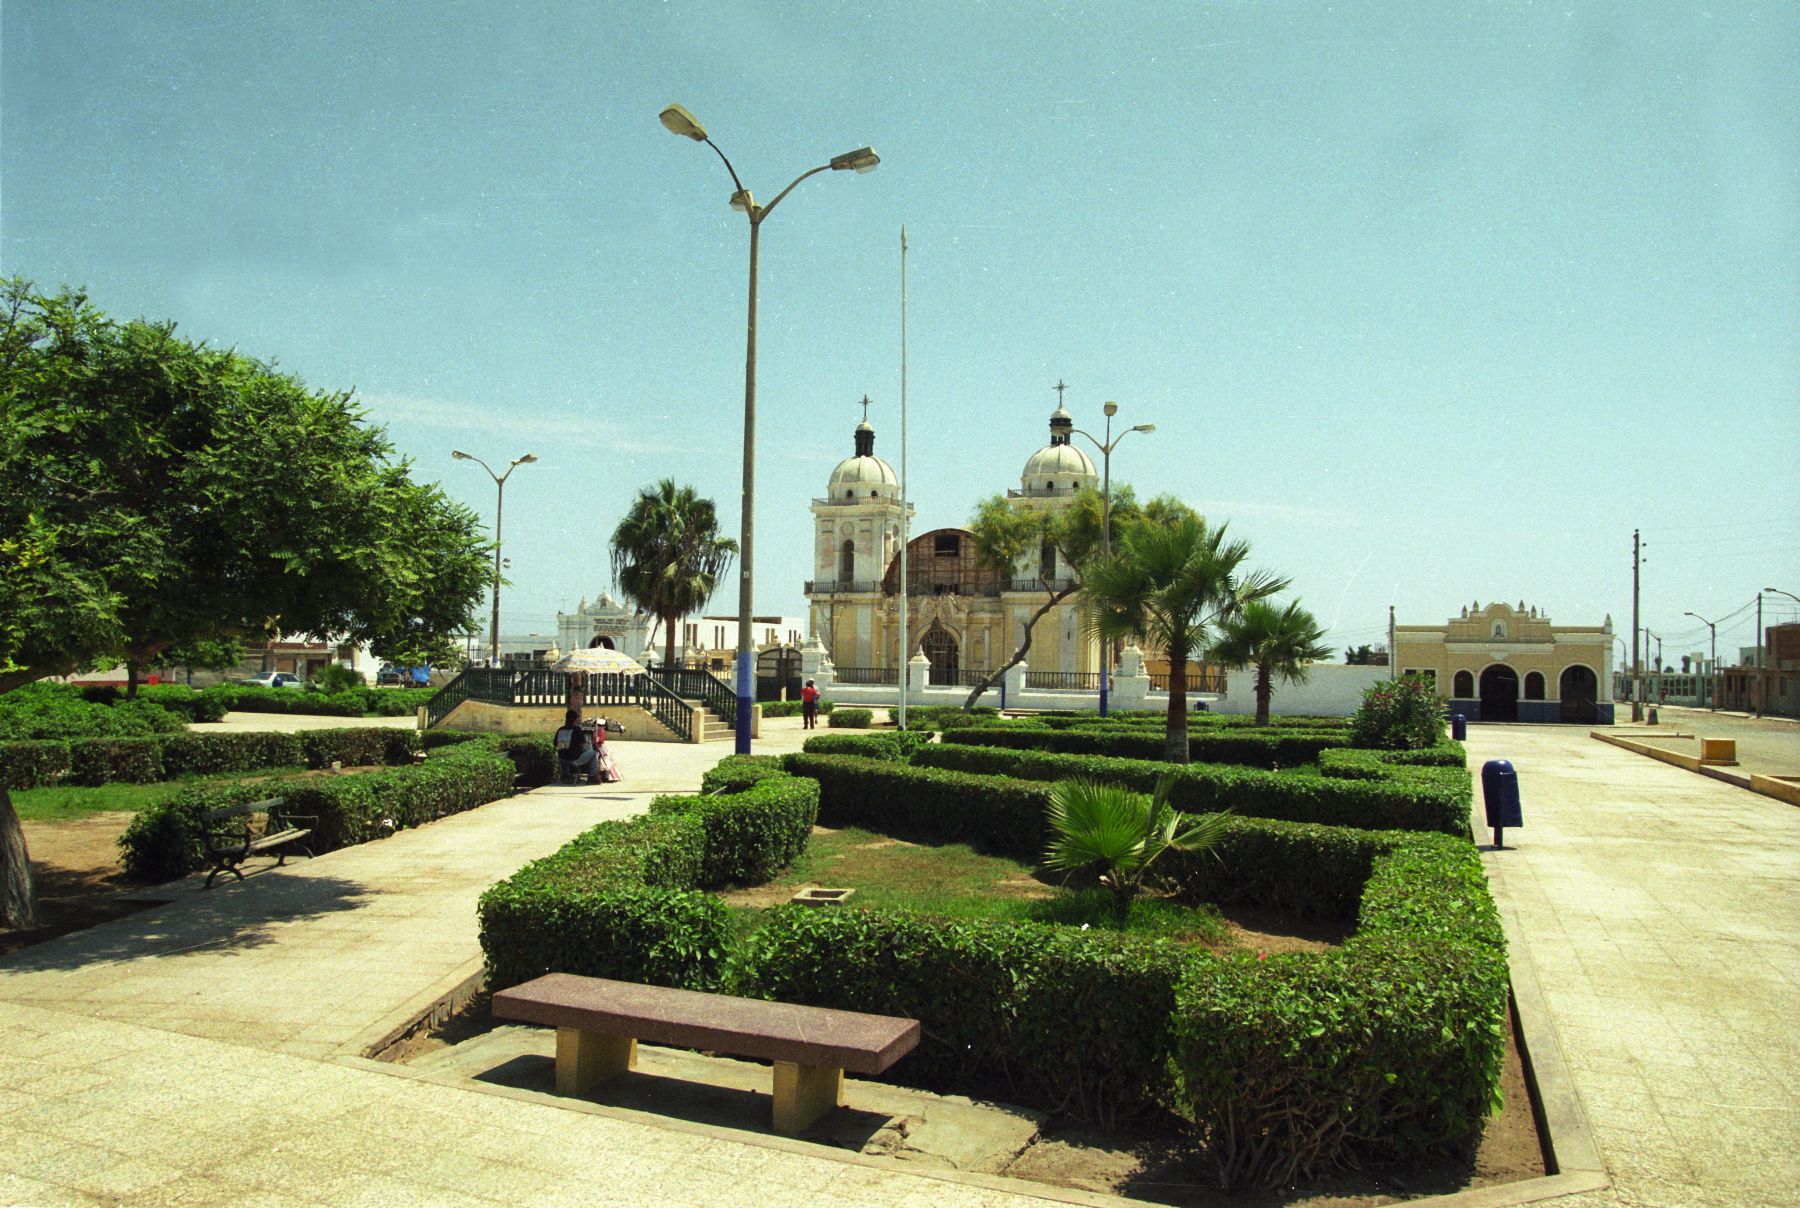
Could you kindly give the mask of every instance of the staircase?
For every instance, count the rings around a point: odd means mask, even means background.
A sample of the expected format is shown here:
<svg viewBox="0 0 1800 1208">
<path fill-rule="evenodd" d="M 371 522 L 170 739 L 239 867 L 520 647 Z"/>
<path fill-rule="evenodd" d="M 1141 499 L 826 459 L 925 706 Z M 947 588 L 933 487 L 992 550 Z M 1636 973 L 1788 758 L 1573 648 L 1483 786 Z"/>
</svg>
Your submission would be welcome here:
<svg viewBox="0 0 1800 1208">
<path fill-rule="evenodd" d="M 689 702 L 695 705 L 696 713 L 696 722 L 700 728 L 703 742 L 732 741 L 734 737 L 733 727 L 710 710 L 697 702 Z"/>
</svg>

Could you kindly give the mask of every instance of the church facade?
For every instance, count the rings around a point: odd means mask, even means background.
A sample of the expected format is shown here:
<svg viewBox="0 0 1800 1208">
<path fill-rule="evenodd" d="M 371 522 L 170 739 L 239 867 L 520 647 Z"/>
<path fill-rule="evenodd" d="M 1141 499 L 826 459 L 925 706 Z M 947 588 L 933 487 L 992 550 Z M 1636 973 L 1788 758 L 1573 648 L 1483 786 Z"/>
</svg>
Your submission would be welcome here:
<svg viewBox="0 0 1800 1208">
<path fill-rule="evenodd" d="M 1052 548 L 1003 576 L 979 564 L 971 533 L 958 527 L 935 528 L 909 539 L 906 547 L 907 649 L 901 650 L 900 559 L 903 508 L 909 532 L 914 509 L 901 500 L 898 478 L 889 464 L 874 454 L 875 431 L 865 418 L 854 431 L 853 453 L 830 472 L 825 494 L 810 504 L 815 523 L 815 577 L 806 584 L 811 634 L 823 645 L 839 683 L 895 684 L 909 659 L 921 653 L 931 662 L 930 682 L 942 686 L 973 686 L 1011 658 L 1032 616 L 1047 598 L 1040 577 L 1064 587 L 1073 577 Z M 1060 405 L 1050 418 L 1050 441 L 1026 459 L 1018 488 L 1007 490 L 1008 505 L 1025 510 L 1067 507 L 1083 487 L 1099 487 L 1099 476 L 1087 455 L 1071 443 L 1074 423 Z M 1085 675 L 1099 671 L 1099 644 L 1085 633 L 1078 592 L 1038 619 L 1026 663 L 1035 678 L 1052 672 Z"/>
<path fill-rule="evenodd" d="M 1516 607 L 1503 602 L 1465 607 L 1458 616 L 1438 625 L 1391 625 L 1392 666 L 1402 674 L 1420 674 L 1434 681 L 1438 692 L 1448 698 L 1448 710 L 1470 720 L 1602 724 L 1612 723 L 1611 683 L 1614 636 L 1610 615 L 1598 626 L 1558 625 L 1538 609 L 1520 601 Z"/>
</svg>

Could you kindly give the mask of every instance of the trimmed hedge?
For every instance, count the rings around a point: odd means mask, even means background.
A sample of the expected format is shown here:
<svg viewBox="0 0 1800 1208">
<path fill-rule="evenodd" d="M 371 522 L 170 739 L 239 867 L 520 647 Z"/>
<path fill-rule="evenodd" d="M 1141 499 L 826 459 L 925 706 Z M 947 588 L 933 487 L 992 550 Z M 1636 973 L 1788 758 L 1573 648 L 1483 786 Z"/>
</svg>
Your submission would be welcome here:
<svg viewBox="0 0 1800 1208">
<path fill-rule="evenodd" d="M 820 735 L 807 739 L 802 749 L 808 753 L 850 755 L 903 762 L 907 761 L 915 750 L 930 743 L 933 732 L 909 729 L 905 731 L 882 731 L 865 734 Z"/>
<path fill-rule="evenodd" d="M 284 812 L 317 818 L 310 846 L 318 854 L 375 839 L 495 800 L 513 792 L 515 765 L 488 743 L 450 748 L 419 764 L 351 775 L 189 789 L 137 813 L 119 841 L 127 874 L 139 879 L 165 880 L 191 872 L 205 865 L 199 825 L 201 810 L 273 797 L 281 800 Z"/>
<path fill-rule="evenodd" d="M 738 760 L 720 778 L 750 781 L 741 791 L 705 797 L 659 797 L 648 815 L 601 824 L 486 891 L 479 902 L 480 940 L 488 962 L 488 987 L 498 989 L 556 971 L 700 989 L 718 985 L 730 943 L 730 912 L 719 899 L 697 890 L 734 879 L 772 861 L 803 849 L 817 808 L 816 786 L 746 760 Z"/>
<path fill-rule="evenodd" d="M 819 782 L 819 822 L 832 827 L 856 826 L 892 835 L 935 842 L 964 842 L 983 850 L 1035 861 L 1043 852 L 1047 836 L 1045 817 L 1050 786 L 1044 784 L 899 764 L 885 759 L 803 753 L 787 755 L 785 766 L 790 773 Z"/>
<path fill-rule="evenodd" d="M 406 764 L 412 762 L 414 753 L 423 748 L 416 730 L 362 727 L 303 731 L 296 735 L 307 767 L 317 769 L 327 767 L 336 762 L 348 767 Z"/>
<path fill-rule="evenodd" d="M 171 779 L 192 775 L 208 775 L 284 767 L 300 766 L 303 762 L 301 743 L 296 735 L 268 732 L 224 733 L 190 733 L 163 739 L 162 754 L 165 775 Z"/>
<path fill-rule="evenodd" d="M 161 739 L 154 737 L 97 738 L 71 742 L 71 781 L 82 786 L 96 786 L 108 783 L 152 783 L 165 779 Z"/>
<path fill-rule="evenodd" d="M 207 693 L 223 701 L 229 710 L 237 711 L 358 717 L 367 716 L 410 716 L 437 693 L 435 688 L 352 688 L 334 693 L 303 689 L 226 684 L 207 689 Z"/>
<path fill-rule="evenodd" d="M 766 719 L 803 716 L 803 702 L 796 700 L 761 702 L 762 716 Z M 818 707 L 820 715 L 830 715 L 835 707 L 832 701 L 821 700 Z"/>
<path fill-rule="evenodd" d="M 1165 747 L 1161 724 L 1100 724 L 962 727 L 944 736 L 949 743 L 1160 761 Z M 1212 733 L 1199 726 L 1189 734 L 1189 757 L 1196 762 L 1239 765 L 1270 770 L 1318 762 L 1322 752 L 1348 745 L 1348 730 L 1320 728 L 1290 729 L 1235 727 L 1224 733 Z"/>
<path fill-rule="evenodd" d="M 826 724 L 831 728 L 846 728 L 865 729 L 871 727 L 873 716 L 872 710 L 865 708 L 844 708 L 832 710 Z"/>
<path fill-rule="evenodd" d="M 135 737 L 182 732 L 186 727 L 186 719 L 144 698 L 110 705 L 89 702 L 74 685 L 34 683 L 0 695 L 0 741 L 72 739 L 100 737 Z"/>
<path fill-rule="evenodd" d="M 22 790 L 53 785 L 68 776 L 71 769 L 71 751 L 69 742 L 54 740 L 20 740 L 0 742 L 0 787 L 9 790 Z"/>
<path fill-rule="evenodd" d="M 1150 793 L 1160 775 L 1171 774 L 1176 778 L 1171 801 L 1177 808 L 1192 812 L 1232 811 L 1240 815 L 1371 829 L 1434 831 L 1467 837 L 1473 787 L 1466 770 L 1390 767 L 1386 780 L 1357 780 L 1207 764 L 1173 765 L 1166 762 L 1027 751 L 946 742 L 919 749 L 912 757 L 913 765 L 1029 780 L 1051 781 L 1086 775 Z"/>
</svg>

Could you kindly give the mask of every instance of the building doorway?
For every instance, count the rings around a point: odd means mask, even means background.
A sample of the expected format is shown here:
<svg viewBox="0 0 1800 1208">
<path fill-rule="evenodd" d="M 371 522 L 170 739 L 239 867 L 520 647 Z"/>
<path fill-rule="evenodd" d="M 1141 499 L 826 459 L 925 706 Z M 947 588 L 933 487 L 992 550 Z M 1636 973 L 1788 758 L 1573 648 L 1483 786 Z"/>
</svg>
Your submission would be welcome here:
<svg viewBox="0 0 1800 1208">
<path fill-rule="evenodd" d="M 614 641 L 611 637 L 604 635 L 598 635 L 589 644 L 589 648 L 601 648 L 609 650 L 616 649 Z"/>
<path fill-rule="evenodd" d="M 1480 719 L 1485 722 L 1512 722 L 1518 719 L 1519 680 L 1516 672 L 1510 666 L 1494 665 L 1483 671 L 1479 680 L 1480 703 Z"/>
<path fill-rule="evenodd" d="M 1559 694 L 1561 699 L 1560 720 L 1565 723 L 1598 724 L 1597 694 L 1597 677 L 1593 670 L 1583 665 L 1571 665 L 1561 673 Z"/>
<path fill-rule="evenodd" d="M 941 621 L 934 621 L 930 629 L 924 634 L 920 644 L 921 650 L 930 662 L 929 683 L 935 686 L 956 686 L 959 670 L 959 648 L 953 635 L 942 626 Z"/>
</svg>

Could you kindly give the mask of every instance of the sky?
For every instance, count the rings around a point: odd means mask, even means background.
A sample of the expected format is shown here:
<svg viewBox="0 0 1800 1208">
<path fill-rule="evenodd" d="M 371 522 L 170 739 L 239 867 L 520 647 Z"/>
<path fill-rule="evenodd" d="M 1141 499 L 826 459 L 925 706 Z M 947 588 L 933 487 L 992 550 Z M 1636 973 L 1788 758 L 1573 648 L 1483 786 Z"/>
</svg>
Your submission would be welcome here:
<svg viewBox="0 0 1800 1208">
<path fill-rule="evenodd" d="M 351 389 L 414 469 L 492 521 L 495 486 L 457 447 L 495 464 L 536 453 L 506 484 L 504 632 L 554 632 L 555 613 L 610 588 L 605 542 L 637 490 L 667 476 L 714 499 L 730 536 L 740 521 L 748 228 L 718 157 L 657 123 L 671 100 L 693 111 L 760 202 L 835 154 L 872 144 L 880 169 L 809 178 L 762 225 L 754 600 L 758 613 L 803 614 L 817 498 L 870 396 L 877 453 L 900 465 L 901 226 L 907 227 L 907 465 L 916 532 L 965 524 L 981 498 L 1007 490 L 1046 435 L 1059 380 L 1077 425 L 1155 423 L 1114 452 L 1113 480 L 1180 497 L 1252 544 L 1252 563 L 1285 574 L 1337 646 L 1385 641 L 1389 605 L 1402 623 L 1436 623 L 1477 601 L 1523 601 L 1565 624 L 1612 622 L 1630 642 L 1633 529 L 1646 541 L 1641 605 L 1669 660 L 1706 649 L 1711 618 L 1725 659 L 1752 642 L 1758 589 L 1800 592 L 1800 79 L 1800 5 L 1748 3 L 869 3 L 190 3 L 8 0 L 0 10 L 0 273 L 83 287 L 108 314 L 176 320 L 185 335 L 273 361 L 319 390 Z M 1800 604 L 1768 596 L 1765 622 L 1793 619 Z M 735 577 L 707 611 L 736 612 Z"/>
</svg>

